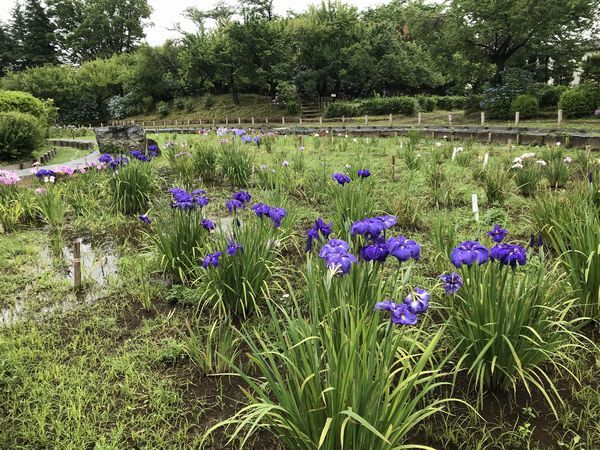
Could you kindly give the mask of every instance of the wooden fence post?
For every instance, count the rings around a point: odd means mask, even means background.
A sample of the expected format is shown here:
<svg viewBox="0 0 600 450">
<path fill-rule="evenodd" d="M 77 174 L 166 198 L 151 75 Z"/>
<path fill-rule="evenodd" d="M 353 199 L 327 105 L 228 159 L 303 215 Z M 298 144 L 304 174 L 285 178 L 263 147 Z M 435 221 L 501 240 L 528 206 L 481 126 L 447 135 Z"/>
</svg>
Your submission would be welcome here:
<svg viewBox="0 0 600 450">
<path fill-rule="evenodd" d="M 81 278 L 81 239 L 76 239 L 73 243 L 73 262 L 74 284 L 74 288 L 78 290 L 81 286 L 82 279 Z"/>
<path fill-rule="evenodd" d="M 519 124 L 520 117 L 520 113 L 521 112 L 517 111 L 515 113 L 515 126 L 518 126 Z"/>
<path fill-rule="evenodd" d="M 562 109 L 559 109 L 558 111 L 558 115 L 557 122 L 558 120 L 558 125 L 561 125 L 562 123 L 563 117 L 563 113 Z"/>
<path fill-rule="evenodd" d="M 368 115 L 365 115 L 364 117 L 365 125 L 369 124 L 368 123 Z"/>
<path fill-rule="evenodd" d="M 452 113 L 448 114 L 448 118 L 449 126 L 452 126 L 452 114 L 450 114 Z"/>
<path fill-rule="evenodd" d="M 391 114 L 389 114 L 389 125 L 392 126 L 393 122 L 393 115 Z"/>
<path fill-rule="evenodd" d="M 480 119 L 482 127 L 484 124 L 485 126 L 485 113 L 486 112 L 482 111 L 480 113 Z"/>
<path fill-rule="evenodd" d="M 420 112 L 418 112 L 417 119 L 417 124 L 420 126 L 422 123 L 422 113 Z"/>
</svg>

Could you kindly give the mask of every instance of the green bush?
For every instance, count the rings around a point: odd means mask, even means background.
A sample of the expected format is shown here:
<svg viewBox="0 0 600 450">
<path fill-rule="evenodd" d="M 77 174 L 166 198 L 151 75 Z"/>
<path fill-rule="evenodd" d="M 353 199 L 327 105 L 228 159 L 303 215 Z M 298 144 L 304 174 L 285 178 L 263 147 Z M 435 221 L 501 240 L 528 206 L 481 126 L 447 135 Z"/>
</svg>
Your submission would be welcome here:
<svg viewBox="0 0 600 450">
<path fill-rule="evenodd" d="M 435 99 L 437 109 L 442 110 L 449 111 L 456 110 L 460 110 L 465 109 L 466 97 L 462 96 L 436 96 Z"/>
<path fill-rule="evenodd" d="M 537 96 L 539 100 L 539 106 L 543 108 L 550 107 L 557 107 L 560 99 L 561 94 L 566 91 L 569 87 L 562 85 L 553 86 L 551 85 L 542 85 L 538 91 Z"/>
<path fill-rule="evenodd" d="M 334 117 L 355 117 L 360 115 L 359 104 L 353 102 L 339 101 L 328 104 L 325 115 L 329 118 Z"/>
<path fill-rule="evenodd" d="M 43 128 L 47 128 L 49 124 L 49 118 L 55 115 L 51 103 L 49 105 L 28 93 L 16 91 L 0 91 L 0 112 L 17 112 L 29 114 L 37 119 Z"/>
<path fill-rule="evenodd" d="M 536 116 L 538 112 L 538 99 L 531 95 L 524 94 L 518 96 L 512 100 L 510 110 L 513 115 L 518 111 L 520 114 L 520 118 L 528 118 Z"/>
<path fill-rule="evenodd" d="M 0 160 L 5 161 L 30 157 L 33 151 L 42 143 L 44 135 L 44 131 L 38 119 L 30 114 L 13 111 L 11 112 L 0 112 Z"/>
<path fill-rule="evenodd" d="M 163 101 L 159 101 L 156 105 L 156 109 L 160 116 L 164 117 L 168 115 L 170 111 L 168 103 Z"/>
<path fill-rule="evenodd" d="M 361 115 L 374 115 L 395 114 L 412 115 L 416 112 L 417 103 L 415 99 L 411 97 L 401 96 L 396 97 L 380 97 L 362 100 L 360 103 L 359 111 Z"/>
<path fill-rule="evenodd" d="M 419 111 L 424 112 L 431 112 L 436 109 L 437 105 L 436 97 L 424 95 L 420 95 L 416 97 L 418 105 Z"/>
<path fill-rule="evenodd" d="M 482 111 L 482 105 L 483 97 L 479 95 L 471 95 L 465 98 L 464 103 L 465 114 L 471 114 L 476 113 Z"/>
<path fill-rule="evenodd" d="M 202 103 L 205 108 L 209 108 L 213 106 L 216 102 L 215 98 L 214 97 L 211 93 L 206 93 L 202 98 Z"/>
<path fill-rule="evenodd" d="M 589 84 L 583 84 L 566 91 L 560 96 L 559 107 L 562 110 L 566 117 L 574 117 L 592 115 L 597 108 L 600 107 L 600 86 L 591 83 Z"/>
</svg>

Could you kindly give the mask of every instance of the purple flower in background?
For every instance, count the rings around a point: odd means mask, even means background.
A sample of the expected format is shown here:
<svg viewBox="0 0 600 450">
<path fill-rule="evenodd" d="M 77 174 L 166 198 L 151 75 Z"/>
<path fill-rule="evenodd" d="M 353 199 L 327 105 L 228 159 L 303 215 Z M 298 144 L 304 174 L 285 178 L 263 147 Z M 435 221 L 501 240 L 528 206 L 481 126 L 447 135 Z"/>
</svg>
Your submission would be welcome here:
<svg viewBox="0 0 600 450">
<path fill-rule="evenodd" d="M 218 267 L 219 263 L 219 259 L 222 255 L 222 251 L 220 251 L 206 255 L 203 259 L 202 267 L 206 269 L 211 266 L 214 267 Z"/>
<path fill-rule="evenodd" d="M 148 152 L 150 156 L 154 157 L 158 157 L 159 155 L 160 150 L 158 146 L 158 145 L 153 144 L 153 145 L 148 146 Z"/>
<path fill-rule="evenodd" d="M 324 258 L 328 268 L 336 271 L 336 273 L 343 275 L 348 274 L 353 264 L 358 262 L 356 257 L 350 253 L 343 252 L 335 253 L 337 252 L 332 252 L 326 254 Z"/>
<path fill-rule="evenodd" d="M 129 163 L 129 159 L 127 157 L 123 156 L 124 157 L 118 157 L 108 162 L 109 166 L 114 170 L 117 170 L 120 166 L 124 166 L 128 164 Z"/>
<path fill-rule="evenodd" d="M 308 253 L 312 247 L 312 241 L 318 239 L 321 234 L 325 239 L 328 238 L 332 231 L 333 223 L 326 224 L 322 218 L 318 218 L 312 228 L 307 231 L 307 237 L 308 235 L 306 250 Z"/>
<path fill-rule="evenodd" d="M 489 250 L 478 242 L 476 241 L 464 241 L 451 252 L 451 261 L 457 268 L 464 264 L 468 266 L 476 262 L 480 264 L 486 263 L 489 257 Z"/>
<path fill-rule="evenodd" d="M 234 242 L 230 239 L 228 237 L 228 245 L 226 251 L 229 256 L 231 256 L 235 255 L 238 251 L 242 252 L 243 248 L 242 245 Z"/>
<path fill-rule="evenodd" d="M 237 191 L 239 192 L 235 192 L 232 196 L 233 199 L 238 201 L 242 203 L 242 204 L 250 202 L 251 198 L 251 196 L 248 192 L 244 191 Z"/>
<path fill-rule="evenodd" d="M 152 223 L 152 219 L 146 214 L 141 214 L 143 215 L 139 215 L 139 220 L 148 225 Z"/>
<path fill-rule="evenodd" d="M 388 249 L 384 243 L 373 243 L 365 246 L 360 249 L 360 255 L 364 261 L 373 261 L 384 262 L 388 255 Z"/>
<path fill-rule="evenodd" d="M 241 137 L 242 144 L 243 143 L 247 143 L 252 142 L 252 136 L 248 135 L 245 135 Z"/>
<path fill-rule="evenodd" d="M 190 193 L 194 196 L 206 195 L 206 191 L 202 189 L 196 189 Z"/>
<path fill-rule="evenodd" d="M 109 154 L 102 154 L 98 159 L 99 162 L 107 164 L 111 163 L 113 161 L 113 157 Z"/>
<path fill-rule="evenodd" d="M 246 131 L 243 129 L 242 129 L 235 128 L 231 130 L 238 136 L 242 136 L 246 134 Z"/>
<path fill-rule="evenodd" d="M 543 237 L 542 233 L 539 233 L 537 238 L 537 242 L 534 234 L 531 234 L 529 243 L 529 247 L 533 247 L 531 248 L 538 247 L 542 247 L 543 245 Z"/>
<path fill-rule="evenodd" d="M 344 253 L 348 252 L 349 248 L 349 244 L 345 241 L 340 239 L 331 239 L 324 245 L 319 253 L 320 258 L 325 258 L 328 254 L 333 253 Z"/>
<path fill-rule="evenodd" d="M 256 144 L 260 144 L 260 136 L 256 135 L 258 136 L 256 136 L 253 138 L 253 142 L 258 143 Z"/>
<path fill-rule="evenodd" d="M 413 240 L 407 239 L 403 236 L 387 238 L 386 244 L 389 254 L 397 258 L 399 262 L 405 262 L 411 259 L 420 260 L 421 246 Z"/>
<path fill-rule="evenodd" d="M 36 170 L 35 176 L 39 178 L 44 177 L 55 177 L 56 175 L 57 174 L 53 171 L 49 169 L 41 169 L 37 171 Z"/>
<path fill-rule="evenodd" d="M 514 268 L 518 265 L 526 265 L 526 250 L 522 247 L 518 245 L 508 244 L 499 244 L 492 247 L 490 252 L 492 260 L 498 260 L 501 264 L 510 266 Z"/>
<path fill-rule="evenodd" d="M 487 236 L 491 237 L 492 240 L 497 243 L 501 243 L 504 239 L 508 232 L 506 229 L 501 228 L 499 224 L 495 224 L 492 230 L 491 230 L 487 232 Z"/>
<path fill-rule="evenodd" d="M 281 222 L 283 218 L 287 216 L 287 213 L 285 209 L 280 207 L 270 207 L 269 210 L 268 216 L 272 221 L 275 228 L 279 228 L 281 226 Z"/>
<path fill-rule="evenodd" d="M 202 225 L 205 230 L 210 231 L 214 229 L 215 227 L 214 223 L 211 220 L 207 219 L 202 219 Z"/>
<path fill-rule="evenodd" d="M 343 186 L 343 185 L 351 182 L 351 181 L 348 175 L 341 173 L 335 173 L 332 175 L 332 179 L 336 181 L 341 185 Z"/>
<path fill-rule="evenodd" d="M 169 191 L 172 195 L 173 199 L 170 206 L 173 208 L 177 208 L 181 210 L 191 210 L 195 209 L 196 201 L 192 195 L 188 193 L 185 189 L 179 188 L 170 188 Z"/>
<path fill-rule="evenodd" d="M 407 306 L 409 311 L 414 314 L 418 315 L 424 313 L 428 309 L 430 297 L 430 293 L 427 291 L 418 287 L 415 287 L 414 292 L 410 294 L 405 298 L 404 302 Z"/>
<path fill-rule="evenodd" d="M 463 279 L 457 272 L 453 272 L 449 274 L 442 274 L 439 278 L 444 284 L 444 289 L 447 294 L 454 294 L 461 288 L 463 284 Z"/>
<path fill-rule="evenodd" d="M 251 208 L 256 214 L 259 218 L 264 216 L 268 216 L 269 214 L 270 207 L 267 205 L 263 203 L 255 203 Z"/>
<path fill-rule="evenodd" d="M 364 219 L 353 223 L 350 232 L 352 237 L 358 234 L 372 237 L 378 236 L 386 229 L 391 227 L 396 224 L 396 217 L 387 215 L 378 217 Z"/>
<path fill-rule="evenodd" d="M 358 176 L 362 178 L 368 178 L 370 175 L 371 177 L 371 172 L 367 169 L 359 169 L 357 173 Z"/>
<path fill-rule="evenodd" d="M 242 207 L 243 203 L 238 200 L 232 199 L 226 201 L 226 206 L 229 212 L 235 212 L 237 209 Z"/>
<path fill-rule="evenodd" d="M 398 304 L 390 300 L 386 300 L 376 304 L 375 309 L 389 312 L 391 315 L 391 322 L 397 325 L 412 325 L 417 324 L 418 316 L 410 311 L 408 306 L 406 303 Z"/>
</svg>

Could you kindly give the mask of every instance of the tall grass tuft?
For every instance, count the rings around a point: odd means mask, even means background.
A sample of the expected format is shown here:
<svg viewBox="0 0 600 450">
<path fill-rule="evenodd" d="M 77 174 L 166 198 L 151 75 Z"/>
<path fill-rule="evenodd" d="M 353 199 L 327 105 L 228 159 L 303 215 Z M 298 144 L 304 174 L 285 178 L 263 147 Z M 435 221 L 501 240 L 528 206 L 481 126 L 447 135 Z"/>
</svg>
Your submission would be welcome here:
<svg viewBox="0 0 600 450">
<path fill-rule="evenodd" d="M 361 178 L 357 176 L 351 176 L 351 182 L 342 185 L 334 180 L 328 179 L 325 187 L 333 212 L 332 218 L 337 227 L 339 227 L 339 232 L 345 234 L 349 233 L 350 227 L 353 222 L 375 215 L 377 209 L 377 205 L 373 194 L 374 190 L 374 184 L 373 177 L 365 178 Z"/>
<path fill-rule="evenodd" d="M 224 175 L 227 181 L 232 185 L 238 187 L 245 187 L 249 184 L 252 171 L 252 157 L 247 150 L 237 145 L 231 144 L 223 144 L 221 153 L 220 164 Z"/>
<path fill-rule="evenodd" d="M 63 199 L 63 188 L 59 187 L 59 186 L 47 184 L 47 188 L 41 188 L 37 190 L 36 197 L 35 208 L 40 218 L 54 230 L 61 230 L 65 222 L 65 217 L 68 209 L 67 205 Z"/>
<path fill-rule="evenodd" d="M 564 369 L 564 362 L 570 360 L 575 348 L 575 325 L 580 319 L 569 319 L 574 301 L 565 294 L 563 277 L 554 264 L 549 270 L 544 259 L 544 253 L 541 249 L 537 257 L 532 252 L 528 253 L 529 262 L 523 267 L 504 265 L 497 261 L 490 261 L 483 265 L 473 264 L 469 266 L 462 265 L 460 270 L 464 283 L 457 293 L 448 297 L 450 308 L 449 328 L 456 346 L 456 352 L 461 358 L 456 366 L 466 368 L 482 402 L 485 390 L 500 391 L 511 388 L 515 390 L 518 383 L 522 383 L 529 393 L 535 387 L 544 395 L 551 408 L 556 412 L 555 400 L 562 401 L 548 370 L 548 364 L 558 371 Z"/>
<path fill-rule="evenodd" d="M 192 161 L 194 173 L 204 182 L 208 182 L 216 180 L 218 177 L 218 147 L 216 147 L 214 143 L 202 141 L 194 143 L 193 148 Z"/>
<path fill-rule="evenodd" d="M 440 330 L 432 336 L 420 328 L 398 328 L 373 309 L 375 302 L 389 295 L 380 277 L 371 280 L 371 287 L 361 282 L 364 276 L 358 267 L 346 277 L 339 277 L 332 271 L 314 267 L 323 262 L 309 262 L 306 281 L 309 288 L 307 317 L 295 299 L 289 308 L 269 302 L 272 326 L 269 333 L 241 331 L 240 335 L 248 349 L 248 354 L 258 379 L 234 365 L 235 370 L 249 387 L 244 391 L 250 403 L 234 415 L 208 430 L 207 435 L 220 427 L 231 425 L 230 442 L 238 441 L 238 449 L 259 429 L 266 429 L 278 437 L 286 448 L 337 450 L 344 448 L 353 449 L 390 450 L 396 448 L 411 448 L 408 436 L 412 429 L 432 415 L 444 409 L 445 398 L 432 399 L 431 394 L 443 384 L 440 380 L 442 362 L 437 363 L 432 355 L 444 331 Z"/>
<path fill-rule="evenodd" d="M 108 184 L 116 209 L 125 214 L 133 214 L 143 212 L 147 210 L 151 195 L 156 191 L 157 184 L 157 178 L 152 165 L 146 162 L 139 162 L 135 160 L 115 171 Z"/>
</svg>

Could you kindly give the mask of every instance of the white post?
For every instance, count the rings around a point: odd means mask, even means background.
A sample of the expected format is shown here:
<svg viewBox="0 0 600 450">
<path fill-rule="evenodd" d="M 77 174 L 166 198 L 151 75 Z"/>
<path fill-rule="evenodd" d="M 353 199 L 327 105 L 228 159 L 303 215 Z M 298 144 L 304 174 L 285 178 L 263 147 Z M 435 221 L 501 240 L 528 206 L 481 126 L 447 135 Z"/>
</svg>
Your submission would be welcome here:
<svg viewBox="0 0 600 450">
<path fill-rule="evenodd" d="M 299 117 L 299 125 L 302 126 L 303 121 L 302 117 Z"/>
<path fill-rule="evenodd" d="M 319 122 L 321 126 L 323 122 L 322 117 L 321 115 L 319 118 Z"/>
<path fill-rule="evenodd" d="M 365 124 L 368 124 L 368 115 L 365 115 L 364 120 L 365 118 Z"/>
<path fill-rule="evenodd" d="M 452 126 L 452 114 L 448 114 L 448 118 L 449 126 Z"/>
<path fill-rule="evenodd" d="M 187 125 L 189 128 L 190 124 L 190 119 L 188 119 L 187 121 Z"/>
<path fill-rule="evenodd" d="M 225 124 L 228 125 L 228 117 L 226 117 L 225 120 Z"/>
<path fill-rule="evenodd" d="M 342 116 L 342 123 L 345 123 L 345 116 Z"/>
<path fill-rule="evenodd" d="M 485 126 L 485 112 L 483 111 L 480 112 L 480 117 L 482 127 L 484 124 Z"/>
<path fill-rule="evenodd" d="M 563 112 L 562 109 L 559 109 L 558 112 L 558 125 L 561 125 L 563 116 Z"/>
<path fill-rule="evenodd" d="M 268 121 L 268 117 L 265 118 L 265 123 L 268 124 L 269 122 Z"/>
<path fill-rule="evenodd" d="M 389 124 L 391 127 L 393 122 L 393 118 L 392 114 L 389 114 Z"/>
<path fill-rule="evenodd" d="M 255 118 L 253 117 L 251 117 L 251 122 L 253 127 L 255 124 Z"/>
<path fill-rule="evenodd" d="M 420 112 L 418 112 L 417 119 L 417 124 L 420 126 L 422 123 L 422 113 Z"/>
<path fill-rule="evenodd" d="M 520 113 L 521 112 L 517 111 L 515 113 L 515 126 L 518 126 L 519 125 Z"/>
<path fill-rule="evenodd" d="M 472 196 L 472 210 L 474 214 L 475 221 L 478 223 L 479 223 L 479 216 L 478 201 L 478 197 L 476 193 L 473 193 Z"/>
<path fill-rule="evenodd" d="M 282 124 L 285 124 L 285 117 L 282 117 Z"/>
<path fill-rule="evenodd" d="M 237 119 L 239 126 L 241 123 L 241 119 L 239 116 Z"/>
</svg>

